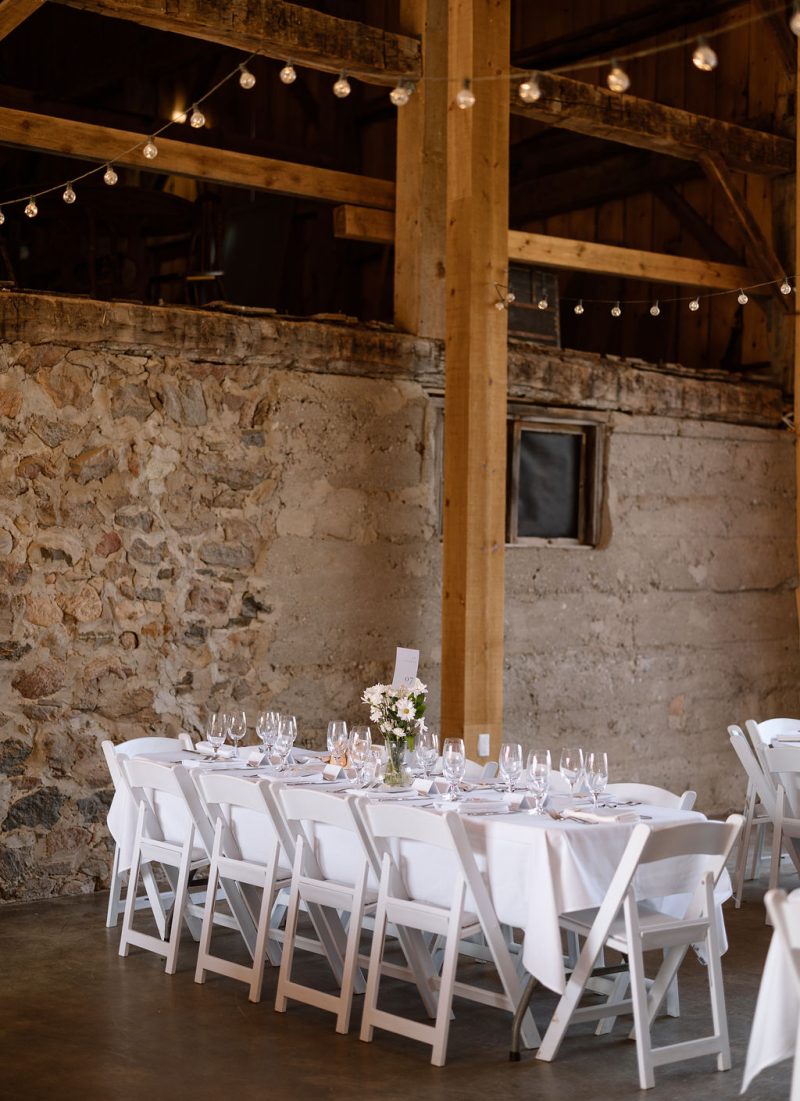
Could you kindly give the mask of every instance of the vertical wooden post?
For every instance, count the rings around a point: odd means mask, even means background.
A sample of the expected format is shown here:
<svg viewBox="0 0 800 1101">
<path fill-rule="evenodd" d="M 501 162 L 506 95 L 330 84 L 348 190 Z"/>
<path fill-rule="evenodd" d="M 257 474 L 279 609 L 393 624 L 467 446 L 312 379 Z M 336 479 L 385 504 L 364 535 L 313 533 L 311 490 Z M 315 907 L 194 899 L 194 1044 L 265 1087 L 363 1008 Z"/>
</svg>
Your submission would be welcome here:
<svg viewBox="0 0 800 1101">
<path fill-rule="evenodd" d="M 797 561 L 800 565 L 800 438 L 798 434 L 800 430 L 800 311 L 798 281 L 795 278 L 795 290 L 792 297 L 795 310 L 794 321 L 793 394 L 793 416 L 795 448 L 796 504 L 795 524 Z M 795 90 L 795 118 L 796 128 L 794 234 L 794 272 L 800 274 L 800 40 L 797 42 L 797 70 Z M 799 622 L 800 620 L 800 587 L 796 591 L 796 602 Z"/>
<path fill-rule="evenodd" d="M 465 737 L 468 755 L 475 757 L 479 732 L 489 732 L 494 753 L 502 737 L 503 683 L 507 353 L 507 313 L 494 308 L 498 297 L 495 285 L 507 283 L 508 230 L 509 81 L 497 78 L 509 72 L 509 0 L 449 0 L 447 162 L 445 438 L 442 661 L 442 735 Z M 476 101 L 471 109 L 461 110 L 454 100 L 465 78 L 471 79 Z"/>
<path fill-rule="evenodd" d="M 421 336 L 443 339 L 445 334 L 445 138 L 448 94 L 447 83 L 440 79 L 427 83 L 423 75 L 430 72 L 441 79 L 447 65 L 447 7 L 438 0 L 400 0 L 400 32 L 421 37 L 422 47 L 423 79 L 407 104 L 398 109 L 395 229 L 394 316 L 396 327 Z"/>
</svg>

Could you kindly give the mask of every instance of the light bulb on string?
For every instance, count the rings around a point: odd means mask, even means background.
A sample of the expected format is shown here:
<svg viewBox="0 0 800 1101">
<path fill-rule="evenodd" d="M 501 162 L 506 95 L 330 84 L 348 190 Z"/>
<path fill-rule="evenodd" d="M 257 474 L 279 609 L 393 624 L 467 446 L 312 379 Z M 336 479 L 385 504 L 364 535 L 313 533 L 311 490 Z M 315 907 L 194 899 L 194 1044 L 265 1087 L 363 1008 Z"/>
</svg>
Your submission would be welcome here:
<svg viewBox="0 0 800 1101">
<path fill-rule="evenodd" d="M 696 297 L 689 302 L 689 310 L 696 313 L 700 308 L 700 302 L 699 297 Z"/>
<path fill-rule="evenodd" d="M 398 107 L 406 105 L 415 89 L 413 84 L 409 82 L 400 81 L 397 86 L 390 91 L 389 97 L 392 104 Z"/>
<path fill-rule="evenodd" d="M 333 92 L 336 97 L 342 99 L 350 95 L 351 91 L 351 86 L 346 74 L 343 70 L 333 85 Z"/>
<path fill-rule="evenodd" d="M 153 137 L 150 137 L 143 147 L 142 152 L 144 157 L 149 160 L 153 160 L 158 154 L 158 150 Z"/>
<path fill-rule="evenodd" d="M 630 88 L 630 79 L 628 75 L 616 60 L 612 60 L 611 67 L 606 79 L 607 85 L 611 91 L 618 93 L 624 93 Z"/>
<path fill-rule="evenodd" d="M 72 183 L 68 183 L 62 195 L 63 200 L 66 204 L 70 205 L 75 202 L 77 197 L 74 189 Z"/>
<path fill-rule="evenodd" d="M 240 74 L 239 79 L 239 83 L 240 87 L 246 90 L 252 89 L 256 83 L 256 79 L 243 62 L 239 67 Z"/>
<path fill-rule="evenodd" d="M 618 318 L 622 315 L 622 310 L 619 302 L 616 302 L 614 306 L 612 307 L 610 312 L 612 317 Z"/>
<path fill-rule="evenodd" d="M 198 129 L 204 127 L 206 120 L 205 116 L 196 104 L 193 106 L 191 115 L 189 120 L 191 128 Z"/>
<path fill-rule="evenodd" d="M 518 90 L 518 94 L 521 101 L 525 103 L 533 103 L 537 101 L 541 98 L 542 92 L 536 73 L 532 73 L 520 83 Z"/>
<path fill-rule="evenodd" d="M 297 78 L 297 73 L 291 61 L 287 59 L 285 64 L 280 71 L 279 75 L 281 82 L 287 85 L 294 83 Z"/>
<path fill-rule="evenodd" d="M 749 300 L 748 296 L 742 288 L 737 296 L 737 300 L 740 305 L 746 305 Z"/>
<path fill-rule="evenodd" d="M 583 300 L 579 300 L 579 302 L 575 305 L 574 309 L 574 313 L 579 316 L 583 315 L 584 311 Z"/>
<path fill-rule="evenodd" d="M 546 311 L 549 307 L 549 303 L 546 291 L 538 301 L 537 305 L 539 310 Z"/>
<path fill-rule="evenodd" d="M 3 225 L 6 219 L 5 220 L 5 215 L 1 207 L 0 209 L 0 225 Z"/>
<path fill-rule="evenodd" d="M 114 168 L 111 164 L 108 164 L 105 169 L 103 176 L 104 182 L 109 186 L 113 186 L 117 184 L 118 180 L 118 175 Z"/>
<path fill-rule="evenodd" d="M 795 0 L 792 14 L 789 20 L 789 25 L 790 29 L 796 36 L 800 36 L 800 2 Z"/>
<path fill-rule="evenodd" d="M 38 212 L 38 207 L 35 201 L 34 197 L 30 197 L 29 200 L 24 209 L 25 215 L 29 218 L 33 218 L 37 216 Z"/>
<path fill-rule="evenodd" d="M 661 312 L 659 302 L 657 299 L 654 304 L 650 308 L 650 312 L 651 316 L 655 317 L 659 316 Z"/>
<path fill-rule="evenodd" d="M 780 292 L 784 295 L 789 295 L 792 291 L 792 287 L 788 279 L 785 275 L 779 288 Z"/>
<path fill-rule="evenodd" d="M 456 103 L 459 108 L 463 110 L 471 109 L 474 105 L 476 101 L 476 97 L 471 88 L 471 83 L 469 79 L 465 77 L 462 87 L 456 95 Z"/>
<path fill-rule="evenodd" d="M 697 41 L 697 45 L 692 55 L 692 62 L 697 69 L 704 72 L 711 72 L 718 66 L 718 58 L 716 52 L 708 44 L 705 38 L 701 36 Z"/>
</svg>

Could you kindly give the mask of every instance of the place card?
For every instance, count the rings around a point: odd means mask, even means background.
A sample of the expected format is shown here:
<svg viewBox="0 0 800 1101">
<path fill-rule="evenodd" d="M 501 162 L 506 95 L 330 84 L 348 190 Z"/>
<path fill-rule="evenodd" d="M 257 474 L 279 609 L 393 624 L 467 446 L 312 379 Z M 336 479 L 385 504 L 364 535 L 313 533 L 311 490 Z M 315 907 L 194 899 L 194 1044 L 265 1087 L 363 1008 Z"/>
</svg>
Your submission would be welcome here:
<svg viewBox="0 0 800 1101">
<path fill-rule="evenodd" d="M 397 647 L 395 668 L 391 687 L 400 688 L 412 684 L 417 676 L 420 650 L 415 649 Z"/>
<path fill-rule="evenodd" d="M 438 780 L 431 778 L 418 778 L 414 780 L 412 785 L 413 789 L 423 794 L 442 794 L 447 791 L 448 785 L 446 781 Z"/>
<path fill-rule="evenodd" d="M 502 799 L 505 804 L 510 807 L 519 810 L 535 809 L 533 801 L 525 791 L 516 791 L 511 793 L 503 793 Z"/>
<path fill-rule="evenodd" d="M 246 761 L 249 766 L 258 766 L 265 762 L 266 753 L 260 749 L 254 748 L 247 756 Z"/>
<path fill-rule="evenodd" d="M 344 778 L 346 775 L 345 769 L 340 765 L 332 763 L 328 763 L 323 769 L 322 774 L 325 780 L 338 780 Z"/>
</svg>

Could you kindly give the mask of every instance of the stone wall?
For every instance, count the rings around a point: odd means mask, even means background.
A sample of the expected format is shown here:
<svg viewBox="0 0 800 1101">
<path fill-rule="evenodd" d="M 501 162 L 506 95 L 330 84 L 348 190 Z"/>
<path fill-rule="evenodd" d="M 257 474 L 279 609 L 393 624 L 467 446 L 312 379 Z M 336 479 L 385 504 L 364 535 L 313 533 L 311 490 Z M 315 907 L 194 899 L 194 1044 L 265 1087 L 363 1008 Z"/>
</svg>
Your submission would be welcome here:
<svg viewBox="0 0 800 1101">
<path fill-rule="evenodd" d="M 93 890 L 107 883 L 111 847 L 103 820 L 111 792 L 99 748 L 100 740 L 199 728 L 208 707 L 269 705 L 297 713 L 304 738 L 319 742 L 330 716 L 361 717 L 360 690 L 388 673 L 396 644 L 419 645 L 434 717 L 438 709 L 440 546 L 437 527 L 436 406 L 429 396 L 442 386 L 441 350 L 430 343 L 380 329 L 4 294 L 0 306 L 0 897 L 8 899 Z M 678 787 L 694 782 L 707 809 L 721 810 L 741 800 L 741 783 L 727 749 L 724 726 L 753 714 L 797 713 L 793 452 L 790 434 L 779 430 L 780 395 L 771 388 L 514 344 L 509 389 L 515 400 L 604 411 L 611 429 L 607 507 L 610 538 L 602 550 L 516 547 L 508 550 L 506 728 L 526 743 L 578 741 L 608 747 L 616 772 Z"/>
</svg>

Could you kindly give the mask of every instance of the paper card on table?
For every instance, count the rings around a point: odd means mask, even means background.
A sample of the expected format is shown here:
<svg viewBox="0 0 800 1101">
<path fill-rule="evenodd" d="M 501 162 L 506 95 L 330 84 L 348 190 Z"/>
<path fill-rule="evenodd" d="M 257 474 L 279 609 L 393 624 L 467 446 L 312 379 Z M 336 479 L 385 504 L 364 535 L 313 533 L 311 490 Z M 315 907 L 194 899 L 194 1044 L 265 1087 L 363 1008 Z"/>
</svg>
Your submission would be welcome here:
<svg viewBox="0 0 800 1101">
<path fill-rule="evenodd" d="M 398 688 L 412 684 L 417 676 L 419 661 L 419 650 L 401 647 L 397 647 L 395 668 L 391 687 Z"/>
<path fill-rule="evenodd" d="M 533 809 L 533 804 L 526 792 L 522 791 L 515 791 L 515 792 L 503 794 L 503 800 L 505 804 L 516 809 L 521 810 Z"/>
<path fill-rule="evenodd" d="M 430 778 L 418 778 L 413 781 L 412 786 L 414 790 L 424 794 L 443 794 L 447 789 L 448 785 L 445 781 L 440 781 Z"/>
<path fill-rule="evenodd" d="M 322 771 L 323 776 L 325 780 L 337 780 L 345 777 L 346 773 L 343 767 L 337 764 L 327 764 Z"/>
<path fill-rule="evenodd" d="M 264 763 L 266 756 L 265 752 L 256 748 L 253 748 L 246 758 L 248 765 L 253 765 L 257 766 Z"/>
</svg>

